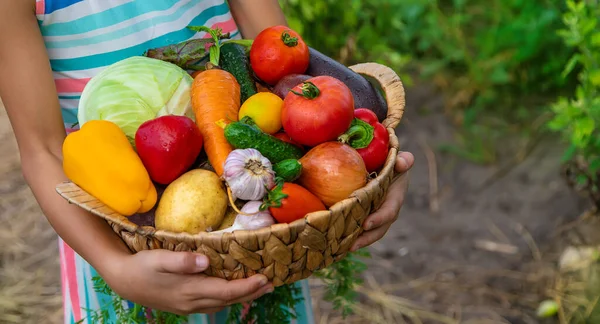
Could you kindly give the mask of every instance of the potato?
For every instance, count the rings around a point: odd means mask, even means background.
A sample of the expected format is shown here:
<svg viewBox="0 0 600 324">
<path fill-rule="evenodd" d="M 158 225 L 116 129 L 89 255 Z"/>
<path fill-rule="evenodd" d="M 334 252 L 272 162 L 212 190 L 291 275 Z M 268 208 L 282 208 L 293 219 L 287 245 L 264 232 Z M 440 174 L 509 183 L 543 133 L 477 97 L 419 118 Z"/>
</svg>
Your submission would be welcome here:
<svg viewBox="0 0 600 324">
<path fill-rule="evenodd" d="M 230 208 L 227 211 L 225 216 L 223 220 L 219 226 L 216 230 L 222 230 L 231 227 L 236 219 L 237 213 L 234 209 Z"/>
<path fill-rule="evenodd" d="M 228 205 L 228 198 L 225 186 L 215 172 L 202 169 L 195 169 L 185 173 L 167 186 L 159 202 L 155 215 L 155 225 L 157 229 L 175 232 L 187 232 L 193 234 L 203 231 L 212 230 L 216 229 L 223 221 Z"/>
<path fill-rule="evenodd" d="M 225 215 L 223 220 L 216 230 L 222 230 L 231 227 L 235 221 L 236 218 L 238 214 L 233 208 L 229 207 L 228 208 Z M 241 210 L 246 203 L 247 202 L 238 199 L 234 202 L 238 210 Z"/>
</svg>

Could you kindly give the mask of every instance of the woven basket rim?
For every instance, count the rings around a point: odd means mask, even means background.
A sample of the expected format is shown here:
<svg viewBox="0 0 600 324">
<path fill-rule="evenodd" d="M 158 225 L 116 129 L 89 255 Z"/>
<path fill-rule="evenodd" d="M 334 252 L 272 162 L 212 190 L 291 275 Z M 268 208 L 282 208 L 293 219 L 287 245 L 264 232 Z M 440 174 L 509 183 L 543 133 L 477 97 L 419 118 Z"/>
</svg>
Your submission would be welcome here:
<svg viewBox="0 0 600 324">
<path fill-rule="evenodd" d="M 386 128 L 390 137 L 389 152 L 384 166 L 380 172 L 363 187 L 355 191 L 347 198 L 338 202 L 323 211 L 312 212 L 297 220 L 290 223 L 284 223 L 274 224 L 268 227 L 254 230 L 237 230 L 230 232 L 201 232 L 193 234 L 186 232 L 175 232 L 159 230 L 152 226 L 141 226 L 134 223 L 124 216 L 104 205 L 89 209 L 89 212 L 101 217 L 108 221 L 119 225 L 130 232 L 145 236 L 151 236 L 161 239 L 167 239 L 179 242 L 192 242 L 217 240 L 221 242 L 227 242 L 233 239 L 240 240 L 247 236 L 266 234 L 291 229 L 300 233 L 308 223 L 313 224 L 335 212 L 343 212 L 345 205 L 359 203 L 358 194 L 363 191 L 370 191 L 379 186 L 379 181 L 388 174 L 395 173 L 394 166 L 399 147 L 398 139 L 395 133 L 395 128 L 402 118 L 405 106 L 405 94 L 401 78 L 390 68 L 381 64 L 369 62 L 358 64 L 348 67 L 357 73 L 369 76 L 378 82 L 384 92 L 388 108 L 387 117 L 382 123 Z M 68 197 L 68 193 L 76 190 L 85 191 L 70 181 L 66 181 L 56 186 L 56 191 L 63 197 L 71 202 L 73 197 Z M 101 206 L 103 211 L 98 211 Z"/>
</svg>

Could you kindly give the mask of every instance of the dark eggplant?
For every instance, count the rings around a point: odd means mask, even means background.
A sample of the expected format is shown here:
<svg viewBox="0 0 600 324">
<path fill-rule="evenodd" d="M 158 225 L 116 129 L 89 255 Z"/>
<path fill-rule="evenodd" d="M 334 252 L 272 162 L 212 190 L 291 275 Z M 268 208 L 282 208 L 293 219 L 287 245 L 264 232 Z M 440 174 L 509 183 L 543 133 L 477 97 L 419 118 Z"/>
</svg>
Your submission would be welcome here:
<svg viewBox="0 0 600 324">
<path fill-rule="evenodd" d="M 291 74 L 286 76 L 279 80 L 273 89 L 273 93 L 279 96 L 280 98 L 285 99 L 285 97 L 289 92 L 289 90 L 293 88 L 297 85 L 313 77 L 309 75 L 299 74 Z"/>
<path fill-rule="evenodd" d="M 373 111 L 381 122 L 387 117 L 387 103 L 381 93 L 363 76 L 353 71 L 347 67 L 313 48 L 309 47 L 310 57 L 310 61 L 309 66 L 305 74 L 313 76 L 327 75 L 338 79 L 346 84 L 352 91 L 355 103 L 355 109 L 360 108 L 366 108 Z"/>
</svg>

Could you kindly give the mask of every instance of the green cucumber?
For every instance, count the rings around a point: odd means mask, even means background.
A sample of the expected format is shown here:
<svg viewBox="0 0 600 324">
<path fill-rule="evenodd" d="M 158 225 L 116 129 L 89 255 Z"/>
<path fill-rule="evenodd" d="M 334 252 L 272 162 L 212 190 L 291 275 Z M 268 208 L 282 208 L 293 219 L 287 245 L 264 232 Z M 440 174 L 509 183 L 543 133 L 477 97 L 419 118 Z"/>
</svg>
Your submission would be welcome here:
<svg viewBox="0 0 600 324">
<path fill-rule="evenodd" d="M 252 148 L 257 150 L 273 164 L 276 164 L 284 160 L 291 159 L 300 159 L 305 153 L 297 146 L 281 140 L 262 131 L 254 123 L 250 117 L 246 116 L 239 121 L 230 123 L 225 126 L 224 131 L 225 137 L 229 143 L 236 149 L 243 149 Z"/>
<path fill-rule="evenodd" d="M 257 88 L 246 52 L 244 46 L 234 43 L 224 43 L 220 48 L 220 67 L 234 76 L 240 85 L 241 104 L 251 96 L 257 93 Z"/>
<path fill-rule="evenodd" d="M 282 178 L 286 182 L 292 182 L 298 179 L 300 175 L 302 170 L 302 166 L 300 162 L 296 159 L 287 159 L 273 165 L 273 170 L 278 178 Z"/>
</svg>

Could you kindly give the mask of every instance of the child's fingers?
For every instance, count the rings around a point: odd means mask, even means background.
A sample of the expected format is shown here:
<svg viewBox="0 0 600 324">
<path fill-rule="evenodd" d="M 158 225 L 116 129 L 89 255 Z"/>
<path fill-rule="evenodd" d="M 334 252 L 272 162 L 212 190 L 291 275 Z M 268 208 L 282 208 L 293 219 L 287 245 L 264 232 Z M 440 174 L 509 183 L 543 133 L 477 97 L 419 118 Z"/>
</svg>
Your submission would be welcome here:
<svg viewBox="0 0 600 324">
<path fill-rule="evenodd" d="M 208 268 L 209 260 L 205 255 L 191 252 L 175 252 L 167 250 L 157 249 L 159 250 L 146 251 L 142 251 L 147 253 L 149 262 L 154 268 L 158 272 L 170 273 L 191 274 L 203 272 Z"/>
<path fill-rule="evenodd" d="M 255 292 L 237 299 L 230 301 L 227 302 L 228 307 L 230 305 L 241 303 L 245 303 L 250 302 L 257 299 L 266 294 L 271 293 L 274 289 L 273 285 L 271 284 L 267 284 L 259 289 L 259 290 Z"/>
<path fill-rule="evenodd" d="M 250 302 L 259 298 L 264 294 L 272 292 L 273 288 L 272 284 L 267 284 L 256 291 L 244 296 L 230 300 L 213 299 L 211 295 L 209 298 L 200 298 L 193 302 L 193 309 L 191 313 L 201 312 L 202 313 L 207 313 L 211 310 L 222 308 L 228 306 L 235 304 L 242 303 L 246 303 Z M 219 283 L 214 285 L 218 286 L 222 284 Z"/>
<path fill-rule="evenodd" d="M 412 168 L 415 159 L 413 154 L 409 152 L 399 152 L 397 158 L 395 166 L 395 171 L 399 173 L 402 173 L 406 172 Z"/>
<path fill-rule="evenodd" d="M 379 240 L 386 234 L 390 227 L 391 227 L 392 223 L 388 223 L 387 225 L 381 226 L 369 231 L 363 232 L 357 240 L 351 249 L 351 251 L 355 251 L 359 249 L 370 245 Z"/>
<path fill-rule="evenodd" d="M 229 281 L 217 279 L 208 278 L 202 282 L 202 295 L 206 298 L 216 299 L 222 301 L 225 305 L 229 305 L 234 301 L 255 295 L 261 291 L 264 286 L 269 286 L 267 277 L 261 274 L 257 274 L 249 278 Z"/>
</svg>

